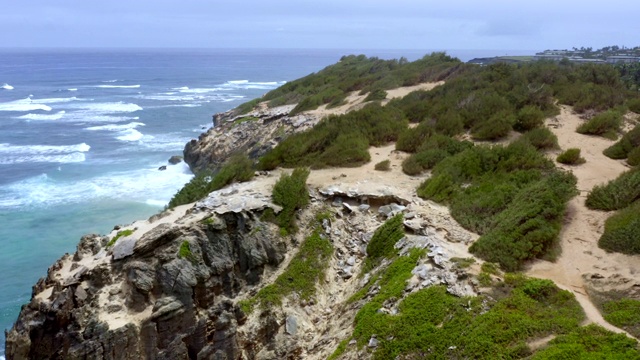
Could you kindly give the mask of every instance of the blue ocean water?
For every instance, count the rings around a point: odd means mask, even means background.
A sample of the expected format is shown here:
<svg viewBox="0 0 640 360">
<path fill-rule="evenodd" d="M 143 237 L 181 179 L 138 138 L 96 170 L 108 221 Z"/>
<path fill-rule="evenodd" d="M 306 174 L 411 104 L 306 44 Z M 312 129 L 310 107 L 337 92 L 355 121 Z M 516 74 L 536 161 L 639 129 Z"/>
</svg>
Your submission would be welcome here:
<svg viewBox="0 0 640 360">
<path fill-rule="evenodd" d="M 147 217 L 161 210 L 175 192 L 192 177 L 186 164 L 168 165 L 167 160 L 171 155 L 181 155 L 184 144 L 211 126 L 211 115 L 230 109 L 286 82 L 308 74 L 335 62 L 343 55 L 354 53 L 389 58 L 404 56 L 412 61 L 429 51 L 375 50 L 179 50 L 0 50 L 0 249 L 0 326 L 5 330 L 16 320 L 20 307 L 30 300 L 31 287 L 53 262 L 66 252 L 73 252 L 81 235 L 88 233 L 107 233 L 117 224 L 123 224 Z M 449 51 L 465 61 L 477 56 L 503 55 L 498 52 Z M 4 333 L 0 339 L 0 358 L 4 353 Z M 167 171 L 157 171 L 160 165 L 167 165 Z"/>
</svg>

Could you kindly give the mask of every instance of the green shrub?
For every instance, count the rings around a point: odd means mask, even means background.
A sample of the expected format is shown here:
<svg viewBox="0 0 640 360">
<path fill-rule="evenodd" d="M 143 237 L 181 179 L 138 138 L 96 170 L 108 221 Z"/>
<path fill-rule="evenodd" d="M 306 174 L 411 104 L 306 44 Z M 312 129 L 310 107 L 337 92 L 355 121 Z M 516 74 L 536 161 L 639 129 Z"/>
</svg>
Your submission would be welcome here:
<svg viewBox="0 0 640 360">
<path fill-rule="evenodd" d="M 351 55 L 342 57 L 338 63 L 329 66 L 318 72 L 287 83 L 276 89 L 265 94 L 262 100 L 268 102 L 270 107 L 288 104 L 298 104 L 292 113 L 313 109 L 324 104 L 339 104 L 349 92 L 358 91 L 362 94 L 370 92 L 370 96 L 379 99 L 385 89 L 390 89 L 405 85 L 412 85 L 416 83 L 423 82 L 444 80 L 456 74 L 459 67 L 467 67 L 457 59 L 452 58 L 442 53 L 434 53 L 414 62 L 395 60 L 384 60 L 374 57 L 367 58 L 363 55 Z"/>
<path fill-rule="evenodd" d="M 474 139 L 479 140 L 487 140 L 491 141 L 500 139 L 508 135 L 512 129 L 512 126 L 515 122 L 515 116 L 510 111 L 502 111 L 493 115 L 486 120 L 478 123 L 470 130 Z"/>
<path fill-rule="evenodd" d="M 584 327 L 579 327 L 566 335 L 562 335 L 550 341 L 548 346 L 535 354 L 530 358 L 534 360 L 582 359 L 617 359 L 640 360 L 640 353 L 637 348 L 637 342 L 623 334 L 618 334 L 614 333 L 594 324 L 591 324 Z"/>
<path fill-rule="evenodd" d="M 640 98 L 635 98 L 627 100 L 626 104 L 630 111 L 631 111 L 637 114 L 640 114 Z"/>
<path fill-rule="evenodd" d="M 385 100 L 387 96 L 387 92 L 385 90 L 381 89 L 377 89 L 375 90 L 370 92 L 367 97 L 363 100 L 364 102 Z"/>
<path fill-rule="evenodd" d="M 370 104 L 362 109 L 338 116 L 329 116 L 312 128 L 304 132 L 293 134 L 285 139 L 277 146 L 260 159 L 259 168 L 267 170 L 273 169 L 278 166 L 291 167 L 310 166 L 314 168 L 321 168 L 329 166 L 341 167 L 359 166 L 371 160 L 368 150 L 369 146 L 379 146 L 397 140 L 400 133 L 407 127 L 407 123 L 399 109 L 387 106 L 383 107 L 378 104 Z"/>
<path fill-rule="evenodd" d="M 544 114 L 538 107 L 529 105 L 524 107 L 518 111 L 517 118 L 513 128 L 518 131 L 523 132 L 538 128 L 543 125 L 544 118 Z"/>
<path fill-rule="evenodd" d="M 640 165 L 640 146 L 635 148 L 628 153 L 627 163 L 632 166 L 635 166 Z"/>
<path fill-rule="evenodd" d="M 449 136 L 454 136 L 463 132 L 464 130 L 464 122 L 462 116 L 456 111 L 451 111 L 451 110 L 437 117 L 435 124 L 435 128 L 438 133 Z"/>
<path fill-rule="evenodd" d="M 608 148 L 604 150 L 603 154 L 613 159 L 624 159 L 628 157 L 629 153 L 640 146 L 640 125 L 636 125 L 632 130 L 628 132 L 618 141 L 614 144 Z"/>
<path fill-rule="evenodd" d="M 597 135 L 612 139 L 616 138 L 622 122 L 622 117 L 620 113 L 614 110 L 610 110 L 597 115 L 585 123 L 579 126 L 576 130 L 578 133 L 592 135 Z"/>
<path fill-rule="evenodd" d="M 599 238 L 598 246 L 608 251 L 617 252 L 628 254 L 640 254 L 640 200 L 637 200 L 635 203 L 621 210 L 607 219 L 605 223 L 604 234 Z"/>
<path fill-rule="evenodd" d="M 400 257 L 389 267 L 396 275 L 387 282 L 379 281 L 380 291 L 357 312 L 355 319 L 353 337 L 361 348 L 375 334 L 380 344 L 372 350 L 374 359 L 388 359 L 422 357 L 462 359 L 503 359 L 522 358 L 532 355 L 525 342 L 553 334 L 566 334 L 577 328 L 584 316 L 580 306 L 570 292 L 559 289 L 548 280 L 521 278 L 514 284 L 501 284 L 504 294 L 499 301 L 490 301 L 482 296 L 476 297 L 458 298 L 447 293 L 445 286 L 432 286 L 407 295 L 398 305 L 398 314 L 392 315 L 379 311 L 387 299 L 401 298 L 406 279 L 411 276 L 411 271 L 416 262 L 408 257 Z"/>
<path fill-rule="evenodd" d="M 251 180 L 254 175 L 253 164 L 245 154 L 231 156 L 214 176 L 210 171 L 204 171 L 198 174 L 180 189 L 171 199 L 167 207 L 171 208 L 200 200 L 205 197 L 211 192 L 222 188 L 234 182 L 243 182 Z"/>
<path fill-rule="evenodd" d="M 638 199 L 640 199 L 640 169 L 635 168 L 622 174 L 617 178 L 608 182 L 607 184 L 595 186 L 588 195 L 585 203 L 588 208 L 596 210 L 602 210 L 607 211 L 623 209 Z"/>
<path fill-rule="evenodd" d="M 395 252 L 394 244 L 404 236 L 403 214 L 397 214 L 388 220 L 377 229 L 367 246 L 367 260 L 375 261 L 383 257 L 391 257 Z"/>
<path fill-rule="evenodd" d="M 423 142 L 419 147 L 417 153 L 412 155 L 402 162 L 403 172 L 409 175 L 416 175 L 428 169 L 432 168 L 447 157 L 461 152 L 473 146 L 473 144 L 467 141 L 459 141 L 444 135 L 438 134 L 434 134 Z"/>
<path fill-rule="evenodd" d="M 275 204 L 282 206 L 282 209 L 277 216 L 277 221 L 280 227 L 290 233 L 294 233 L 298 230 L 295 221 L 295 211 L 307 205 L 309 201 L 309 195 L 306 185 L 306 181 L 310 172 L 307 168 L 295 168 L 291 175 L 283 174 L 274 186 L 272 197 Z"/>
<path fill-rule="evenodd" d="M 422 143 L 428 139 L 435 131 L 434 127 L 426 122 L 421 122 L 416 128 L 410 129 L 406 129 L 399 134 L 398 139 L 396 143 L 396 150 L 412 153 L 417 152 Z"/>
<path fill-rule="evenodd" d="M 471 252 L 488 261 L 499 263 L 504 270 L 511 271 L 519 269 L 524 261 L 543 256 L 554 246 L 561 227 L 567 201 L 577 193 L 575 189 L 576 179 L 573 175 L 559 172 L 554 172 L 549 176 L 522 189 L 509 204 L 506 209 L 495 216 L 493 220 L 494 225 L 469 248 Z"/>
<path fill-rule="evenodd" d="M 374 169 L 378 171 L 389 171 L 390 169 L 390 160 L 384 160 L 380 162 L 376 164 L 375 163 Z"/>
<path fill-rule="evenodd" d="M 640 336 L 640 300 L 622 298 L 622 299 L 605 302 L 602 307 L 603 314 L 606 321 L 616 326 L 625 330 L 634 336 Z"/>
<path fill-rule="evenodd" d="M 189 261 L 194 264 L 197 263 L 197 258 L 192 252 L 190 247 L 190 243 L 187 241 L 183 241 L 180 247 L 178 252 L 178 256 L 179 258 L 183 258 Z"/>
<path fill-rule="evenodd" d="M 546 127 L 541 128 L 536 128 L 525 133 L 520 137 L 518 141 L 526 141 L 537 149 L 541 150 L 554 149 L 559 148 L 557 136 Z"/>
<path fill-rule="evenodd" d="M 585 161 L 585 159 L 581 157 L 581 150 L 578 148 L 570 148 L 557 156 L 556 161 L 563 164 L 574 165 L 583 164 Z"/>
</svg>

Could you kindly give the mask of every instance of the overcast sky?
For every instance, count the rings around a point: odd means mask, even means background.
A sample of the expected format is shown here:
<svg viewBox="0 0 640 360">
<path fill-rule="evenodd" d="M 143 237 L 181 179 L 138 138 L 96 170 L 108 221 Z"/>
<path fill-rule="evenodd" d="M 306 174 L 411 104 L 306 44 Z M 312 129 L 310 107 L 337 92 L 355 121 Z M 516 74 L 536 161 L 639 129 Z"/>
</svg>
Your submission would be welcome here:
<svg viewBox="0 0 640 360">
<path fill-rule="evenodd" d="M 0 0 L 0 47 L 148 47 L 249 48 L 470 49 L 528 49 L 537 50 L 590 46 L 597 48 L 608 45 L 640 46 L 640 2 L 636 0 L 568 0 L 539 0 L 529 1 L 507 0 L 443 0 L 439 1 L 421 0 L 247 0 Z"/>
</svg>

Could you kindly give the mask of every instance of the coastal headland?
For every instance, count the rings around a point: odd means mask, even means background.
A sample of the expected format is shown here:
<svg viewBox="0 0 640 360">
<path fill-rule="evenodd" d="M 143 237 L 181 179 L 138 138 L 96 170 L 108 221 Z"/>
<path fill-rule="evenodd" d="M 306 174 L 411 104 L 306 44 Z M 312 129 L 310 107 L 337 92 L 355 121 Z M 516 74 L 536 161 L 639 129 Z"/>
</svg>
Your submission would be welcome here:
<svg viewBox="0 0 640 360">
<path fill-rule="evenodd" d="M 547 359 L 556 356 L 618 356 L 639 360 L 640 321 L 633 309 L 640 309 L 637 214 L 640 186 L 635 154 L 640 152 L 640 97 L 613 66 L 599 63 L 549 62 L 466 64 L 439 52 L 413 62 L 345 55 L 337 64 L 287 84 L 235 109 L 214 116 L 214 127 L 185 145 L 184 159 L 197 176 L 173 197 L 166 210 L 148 219 L 117 227 L 109 234 L 83 236 L 75 253 L 64 255 L 33 288 L 33 295 L 7 336 L 7 359 L 227 359 L 518 358 Z"/>
</svg>

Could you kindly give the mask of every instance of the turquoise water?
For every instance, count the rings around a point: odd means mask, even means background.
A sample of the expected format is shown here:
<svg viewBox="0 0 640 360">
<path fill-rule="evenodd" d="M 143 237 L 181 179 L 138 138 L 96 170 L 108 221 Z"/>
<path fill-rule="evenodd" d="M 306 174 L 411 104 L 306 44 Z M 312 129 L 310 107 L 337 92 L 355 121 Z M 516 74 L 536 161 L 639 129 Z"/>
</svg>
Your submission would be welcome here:
<svg viewBox="0 0 640 360">
<path fill-rule="evenodd" d="M 230 109 L 286 82 L 318 70 L 337 61 L 343 54 L 360 53 L 387 58 L 407 57 L 412 61 L 428 51 L 271 50 L 72 50 L 22 51 L 0 50 L 0 247 L 0 326 L 7 330 L 15 320 L 21 305 L 29 301 L 32 286 L 55 260 L 67 252 L 73 252 L 80 237 L 87 233 L 107 233 L 117 224 L 126 224 L 149 216 L 161 210 L 175 192 L 193 176 L 185 164 L 171 166 L 165 171 L 157 171 L 173 155 L 181 155 L 184 144 L 208 128 L 214 113 Z M 490 56 L 491 52 L 452 52 L 463 60 L 478 56 Z M 4 353 L 4 334 L 2 334 L 0 356 Z"/>
</svg>

